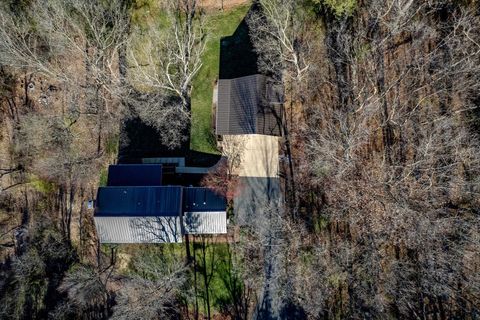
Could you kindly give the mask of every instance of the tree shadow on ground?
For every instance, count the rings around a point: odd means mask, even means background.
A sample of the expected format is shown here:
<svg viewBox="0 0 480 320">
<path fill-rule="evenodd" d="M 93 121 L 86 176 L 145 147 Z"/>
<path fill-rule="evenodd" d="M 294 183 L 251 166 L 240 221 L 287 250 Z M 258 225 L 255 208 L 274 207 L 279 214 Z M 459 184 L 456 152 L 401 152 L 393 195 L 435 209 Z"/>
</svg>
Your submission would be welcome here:
<svg viewBox="0 0 480 320">
<path fill-rule="evenodd" d="M 126 119 L 122 125 L 121 134 L 122 138 L 119 145 L 119 149 L 117 161 L 121 164 L 125 164 L 142 163 L 142 158 L 162 158 L 166 157 L 185 158 L 185 165 L 193 167 L 213 167 L 220 159 L 222 155 L 205 153 L 190 149 L 190 127 L 185 128 L 183 134 L 187 138 L 176 148 L 172 149 L 162 144 L 160 134 L 157 129 L 144 123 L 141 119 L 138 118 Z M 202 174 L 176 174 L 173 168 L 168 172 L 169 168 L 165 168 L 163 176 L 163 185 L 172 185 L 199 186 L 203 176 Z"/>
<path fill-rule="evenodd" d="M 248 24 L 244 18 L 233 34 L 229 36 L 221 38 L 220 43 L 220 62 L 219 79 L 231 79 L 255 74 L 259 73 L 257 66 L 257 61 L 258 57 L 254 50 L 254 48 L 250 38 Z M 249 11 L 254 10 L 254 6 L 252 6 Z"/>
<path fill-rule="evenodd" d="M 124 121 L 121 130 L 121 140 L 119 146 L 118 163 L 141 163 L 143 158 L 168 157 L 185 157 L 185 155 L 189 149 L 189 136 L 190 128 L 188 127 L 184 128 L 182 135 L 186 137 L 185 141 L 181 142 L 177 148 L 171 149 L 161 143 L 161 133 L 153 127 L 146 124 L 139 118 L 132 118 Z"/>
</svg>

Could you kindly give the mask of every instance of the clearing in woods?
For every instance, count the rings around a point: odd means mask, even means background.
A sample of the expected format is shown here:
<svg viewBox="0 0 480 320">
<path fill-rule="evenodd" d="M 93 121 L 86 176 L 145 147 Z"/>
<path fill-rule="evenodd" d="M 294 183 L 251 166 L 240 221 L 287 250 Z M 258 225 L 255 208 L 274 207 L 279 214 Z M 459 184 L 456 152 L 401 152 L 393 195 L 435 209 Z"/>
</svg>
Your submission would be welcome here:
<svg viewBox="0 0 480 320">
<path fill-rule="evenodd" d="M 202 59 L 203 66 L 193 81 L 192 106 L 191 149 L 198 151 L 209 153 L 218 153 L 214 134 L 212 124 L 213 117 L 212 112 L 212 107 L 213 89 L 215 81 L 218 77 L 219 71 L 220 47 L 220 38 L 232 35 L 246 14 L 250 6 L 249 3 L 226 10 L 207 13 L 206 20 L 206 24 L 208 28 L 208 37 L 205 50 Z"/>
</svg>

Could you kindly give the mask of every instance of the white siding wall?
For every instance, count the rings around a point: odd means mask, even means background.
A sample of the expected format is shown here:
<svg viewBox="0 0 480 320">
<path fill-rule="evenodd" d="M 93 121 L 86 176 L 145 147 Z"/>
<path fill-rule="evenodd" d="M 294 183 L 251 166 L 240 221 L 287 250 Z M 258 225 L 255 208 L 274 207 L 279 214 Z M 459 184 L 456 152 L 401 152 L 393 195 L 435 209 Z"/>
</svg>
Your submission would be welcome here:
<svg viewBox="0 0 480 320">
<path fill-rule="evenodd" d="M 161 243 L 182 242 L 182 237 L 180 217 L 104 217 L 94 217 L 98 236 L 101 243 Z"/>
<path fill-rule="evenodd" d="M 184 212 L 183 222 L 186 234 L 227 234 L 227 228 L 226 211 L 221 211 L 219 212 Z"/>
</svg>

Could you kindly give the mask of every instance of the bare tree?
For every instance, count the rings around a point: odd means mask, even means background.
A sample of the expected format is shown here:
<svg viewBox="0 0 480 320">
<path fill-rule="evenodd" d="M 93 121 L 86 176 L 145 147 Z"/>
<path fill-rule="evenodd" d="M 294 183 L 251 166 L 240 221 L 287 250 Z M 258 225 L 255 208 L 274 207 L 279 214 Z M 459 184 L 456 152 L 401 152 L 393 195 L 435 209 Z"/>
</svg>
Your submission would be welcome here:
<svg viewBox="0 0 480 320">
<path fill-rule="evenodd" d="M 12 13 L 6 2 L 0 8 L 0 34 L 1 40 L 0 51 L 0 64 L 20 69 L 25 68 L 40 71 L 51 76 L 58 76 L 57 70 L 53 70 L 48 62 L 48 57 L 41 45 L 44 43 L 34 35 L 28 23 L 29 16 L 23 12 Z"/>
<path fill-rule="evenodd" d="M 12 14 L 6 6 L 1 8 L 0 20 L 2 24 L 1 32 L 2 42 L 0 49 L 2 53 L 2 64 L 17 68 L 24 68 L 32 72 L 40 72 L 54 80 L 66 81 L 69 86 L 81 86 L 88 78 L 100 88 L 105 89 L 111 93 L 115 91 L 111 86 L 119 76 L 115 67 L 118 66 L 118 50 L 125 42 L 128 29 L 128 24 L 125 5 L 120 1 L 112 1 L 107 4 L 102 4 L 79 0 L 59 1 L 53 0 L 41 3 L 33 3 L 27 12 L 17 12 Z M 78 58 L 79 64 L 65 64 L 65 60 Z M 31 29 L 31 20 L 37 25 L 35 30 Z M 87 69 L 88 75 L 81 69 L 82 64 Z"/>
<path fill-rule="evenodd" d="M 190 112 L 184 109 L 178 99 L 163 95 L 160 93 L 140 93 L 136 92 L 129 95 L 126 101 L 133 109 L 133 114 L 138 116 L 143 122 L 151 127 L 156 129 L 160 137 L 160 140 L 163 145 L 173 149 L 179 146 L 187 139 L 186 132 L 190 122 Z"/>
<path fill-rule="evenodd" d="M 242 186 L 239 177 L 235 174 L 231 174 L 229 169 L 228 160 L 223 157 L 204 177 L 201 182 L 201 185 L 210 189 L 215 192 L 215 193 L 224 197 L 229 201 L 233 200 L 235 196 L 239 195 L 242 191 Z"/>
<path fill-rule="evenodd" d="M 113 130 L 118 131 L 118 123 L 126 111 L 121 102 L 129 93 L 129 88 L 123 84 L 123 76 L 120 71 L 122 62 L 119 56 L 119 52 L 126 44 L 129 27 L 127 7 L 124 1 L 111 1 L 107 3 L 92 2 L 80 0 L 62 1 L 51 0 L 50 2 L 39 4 L 34 8 L 33 18 L 38 22 L 40 34 L 46 39 L 50 53 L 55 59 L 51 67 L 61 67 L 61 80 L 63 80 L 65 91 L 77 91 L 72 89 L 85 88 L 76 95 L 82 98 L 76 103 L 83 103 L 78 109 L 78 113 L 96 117 L 96 129 L 98 133 L 97 144 L 97 153 L 101 152 L 104 137 Z M 76 64 L 68 64 L 64 61 L 70 58 L 78 59 Z"/>
<path fill-rule="evenodd" d="M 277 198 L 263 203 L 254 222 L 243 230 L 241 242 L 233 245 L 234 250 L 238 251 L 239 259 L 247 259 L 251 262 L 247 265 L 237 266 L 241 272 L 246 290 L 254 290 L 256 294 L 256 305 L 252 307 L 252 312 L 247 318 L 259 319 L 272 318 L 304 318 L 303 314 L 297 312 L 298 306 L 295 289 L 296 282 L 291 276 L 298 262 L 297 257 L 305 232 L 295 224 L 285 212 L 284 204 Z"/>
<path fill-rule="evenodd" d="M 343 56 L 348 67 L 335 69 L 338 74 L 310 75 L 324 78 L 313 80 L 324 88 L 322 99 L 312 96 L 307 109 L 307 121 L 296 142 L 306 148 L 305 157 L 298 167 L 306 171 L 297 184 L 309 185 L 302 197 L 307 203 L 307 192 L 316 192 L 317 216 L 305 218 L 309 221 L 318 221 L 312 260 L 297 268 L 299 294 L 305 310 L 312 317 L 360 317 L 364 315 L 421 318 L 436 316 L 443 319 L 478 311 L 474 301 L 478 291 L 478 279 L 464 261 L 470 261 L 472 247 L 478 244 L 478 220 L 471 215 L 471 208 L 478 205 L 478 188 L 476 184 L 480 171 L 480 164 L 474 156 L 480 146 L 478 136 L 470 125 L 468 111 L 475 107 L 471 100 L 473 92 L 478 88 L 478 62 L 480 57 L 478 49 L 478 19 L 463 7 L 451 11 L 447 29 L 440 28 L 421 16 L 439 17 L 442 3 L 429 4 L 406 1 L 386 2 L 370 1 L 360 14 L 370 14 L 375 24 L 368 27 L 360 22 L 351 29 L 356 33 L 345 35 L 354 41 Z M 349 80 L 341 83 L 347 87 L 353 99 L 344 99 L 342 90 L 331 90 L 335 77 Z M 331 50 L 324 58 L 313 64 L 337 63 Z"/>
<path fill-rule="evenodd" d="M 262 71 L 275 75 L 279 75 L 281 80 L 285 82 L 291 81 L 300 82 L 307 72 L 309 67 L 305 55 L 306 44 L 302 41 L 302 25 L 304 22 L 302 18 L 300 5 L 296 1 L 288 0 L 259 0 L 258 5 L 248 17 L 248 21 L 250 32 L 250 36 L 256 51 L 259 55 L 259 66 Z"/>
<path fill-rule="evenodd" d="M 190 108 L 191 82 L 201 67 L 201 56 L 205 47 L 205 31 L 203 25 L 203 14 L 197 9 L 197 0 L 183 0 L 166 5 L 165 9 L 168 17 L 168 25 L 165 29 L 161 30 L 155 26 L 150 26 L 145 36 L 137 39 L 142 41 L 141 49 L 134 44 L 129 52 L 129 60 L 132 66 L 131 79 L 133 84 L 142 87 L 150 88 L 169 95 L 173 95 L 180 98 L 183 112 L 189 112 Z"/>
<path fill-rule="evenodd" d="M 96 306 L 106 306 L 111 297 L 111 293 L 108 287 L 110 280 L 111 282 L 112 269 L 102 270 L 99 272 L 90 267 L 79 265 L 71 269 L 65 277 L 62 284 L 59 289 L 64 292 L 67 292 L 69 301 L 77 308 L 85 312 L 92 309 Z M 105 312 L 107 312 L 105 307 Z"/>
<path fill-rule="evenodd" d="M 242 161 L 243 153 L 245 152 L 245 148 L 247 141 L 248 137 L 241 135 L 223 135 L 221 143 L 221 150 L 222 156 L 226 158 L 228 170 L 228 175 L 238 174 Z"/>
<path fill-rule="evenodd" d="M 173 257 L 171 261 L 165 257 L 145 256 L 135 260 L 134 265 L 137 275 L 127 278 L 122 281 L 123 287 L 118 293 L 117 304 L 114 308 L 113 319 L 152 319 L 165 318 L 176 313 L 175 307 L 179 291 L 186 281 L 186 271 L 183 259 Z"/>
<path fill-rule="evenodd" d="M 238 176 L 246 143 L 246 137 L 242 136 L 224 136 L 221 145 L 222 158 L 219 161 L 208 173 L 202 180 L 202 185 L 211 189 L 216 193 L 225 197 L 230 201 L 241 192 L 242 187 L 239 181 L 239 177 Z"/>
</svg>

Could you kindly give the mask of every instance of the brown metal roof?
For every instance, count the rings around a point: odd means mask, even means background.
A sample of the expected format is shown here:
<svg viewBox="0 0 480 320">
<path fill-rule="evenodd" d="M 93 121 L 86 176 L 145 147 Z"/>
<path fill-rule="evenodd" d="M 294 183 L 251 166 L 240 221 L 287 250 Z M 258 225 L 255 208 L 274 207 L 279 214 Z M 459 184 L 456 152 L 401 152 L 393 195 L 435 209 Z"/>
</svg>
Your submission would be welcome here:
<svg viewBox="0 0 480 320">
<path fill-rule="evenodd" d="M 232 79 L 220 79 L 218 83 L 218 96 L 216 118 L 216 133 L 220 135 L 251 134 L 280 135 L 281 104 L 283 99 L 279 95 L 281 92 L 278 88 L 273 86 L 267 81 L 267 76 L 258 74 Z"/>
</svg>

